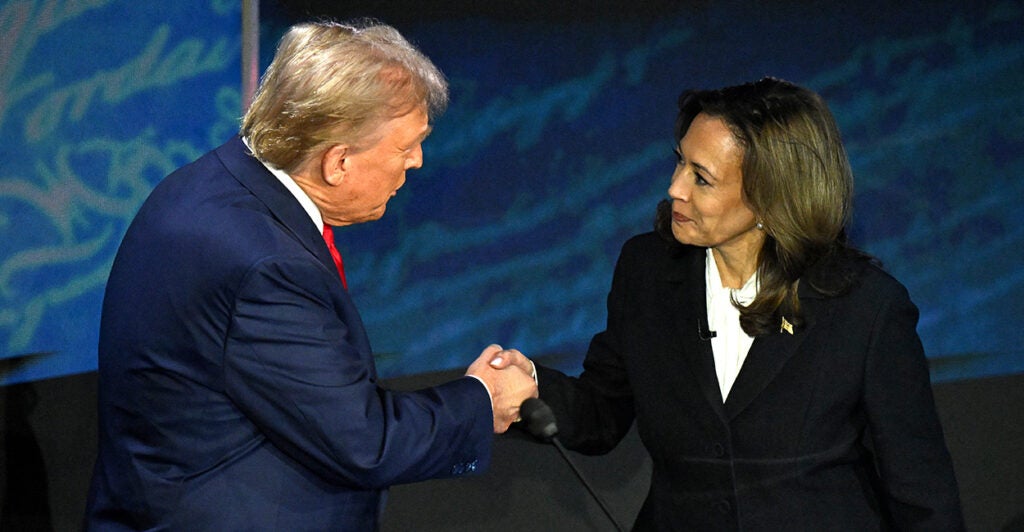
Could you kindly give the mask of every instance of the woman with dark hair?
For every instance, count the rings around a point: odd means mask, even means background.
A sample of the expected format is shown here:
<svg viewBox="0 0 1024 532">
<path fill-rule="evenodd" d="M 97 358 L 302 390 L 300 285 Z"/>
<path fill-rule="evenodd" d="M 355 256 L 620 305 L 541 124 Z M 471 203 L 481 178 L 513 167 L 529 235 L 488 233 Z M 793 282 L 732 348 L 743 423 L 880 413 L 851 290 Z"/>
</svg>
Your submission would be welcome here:
<svg viewBox="0 0 1024 532">
<path fill-rule="evenodd" d="M 825 103 L 812 91 L 778 79 L 767 78 L 740 86 L 683 93 L 676 125 L 677 163 L 666 200 L 658 206 L 655 232 L 630 238 L 621 251 L 609 295 L 607 329 L 594 336 L 578 379 L 537 365 L 540 397 L 554 409 L 564 446 L 589 454 L 606 453 L 622 439 L 634 420 L 654 465 L 650 490 L 634 526 L 635 530 L 963 530 L 957 485 L 934 404 L 926 360 L 916 329 L 918 313 L 905 288 L 864 254 L 847 245 L 844 230 L 851 212 L 852 172 L 834 120 Z M 529 371 L 533 363 L 514 350 L 501 353 L 503 360 Z"/>
</svg>

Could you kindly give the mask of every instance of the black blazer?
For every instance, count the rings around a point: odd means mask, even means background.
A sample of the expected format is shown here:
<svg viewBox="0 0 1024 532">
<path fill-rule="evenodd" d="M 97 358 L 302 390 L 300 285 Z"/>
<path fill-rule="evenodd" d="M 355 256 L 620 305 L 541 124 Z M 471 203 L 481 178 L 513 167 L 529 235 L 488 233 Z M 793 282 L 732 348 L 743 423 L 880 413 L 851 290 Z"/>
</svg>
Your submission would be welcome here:
<svg viewBox="0 0 1024 532">
<path fill-rule="evenodd" d="M 608 301 L 608 328 L 593 338 L 579 378 L 571 378 L 549 368 L 539 368 L 540 395 L 555 411 L 565 446 L 589 453 L 602 453 L 615 446 L 636 419 L 639 434 L 653 461 L 652 487 L 634 526 L 638 530 L 853 530 L 910 529 L 956 530 L 964 528 L 955 476 L 935 409 L 926 359 L 915 329 L 919 313 L 901 284 L 873 265 L 865 265 L 854 288 L 843 296 L 828 298 L 801 283 L 799 296 L 806 323 L 791 334 L 782 330 L 756 338 L 729 395 L 723 404 L 706 327 L 705 248 L 669 245 L 652 233 L 628 240 L 618 261 Z"/>
</svg>

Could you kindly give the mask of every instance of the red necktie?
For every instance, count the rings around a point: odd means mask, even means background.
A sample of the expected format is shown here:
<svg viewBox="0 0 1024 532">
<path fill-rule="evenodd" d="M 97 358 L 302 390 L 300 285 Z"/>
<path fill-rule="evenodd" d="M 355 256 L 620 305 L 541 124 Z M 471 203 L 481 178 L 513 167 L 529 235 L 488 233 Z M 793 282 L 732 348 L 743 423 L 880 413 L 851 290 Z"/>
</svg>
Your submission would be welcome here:
<svg viewBox="0 0 1024 532">
<path fill-rule="evenodd" d="M 335 245 L 333 231 L 333 229 L 330 225 L 324 224 L 323 229 L 323 237 L 337 269 L 341 280 L 346 290 L 347 290 L 347 284 L 344 271 L 343 262 L 340 254 Z"/>
</svg>

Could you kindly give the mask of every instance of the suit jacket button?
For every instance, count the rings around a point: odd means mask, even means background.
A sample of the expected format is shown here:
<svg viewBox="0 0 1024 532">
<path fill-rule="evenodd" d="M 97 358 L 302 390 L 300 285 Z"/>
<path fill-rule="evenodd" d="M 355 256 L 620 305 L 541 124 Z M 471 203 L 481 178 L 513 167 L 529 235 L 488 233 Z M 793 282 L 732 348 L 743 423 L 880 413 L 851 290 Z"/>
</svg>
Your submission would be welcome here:
<svg viewBox="0 0 1024 532">
<path fill-rule="evenodd" d="M 722 514 L 727 514 L 731 512 L 732 506 L 729 500 L 720 500 L 714 505 L 717 511 Z"/>
<path fill-rule="evenodd" d="M 457 476 L 476 471 L 478 463 L 475 459 L 474 461 L 466 463 L 459 463 L 452 466 L 451 471 L 452 476 Z"/>
<path fill-rule="evenodd" d="M 715 457 L 721 457 L 725 455 L 725 451 L 724 446 L 719 443 L 716 443 L 711 446 L 711 454 Z"/>
</svg>

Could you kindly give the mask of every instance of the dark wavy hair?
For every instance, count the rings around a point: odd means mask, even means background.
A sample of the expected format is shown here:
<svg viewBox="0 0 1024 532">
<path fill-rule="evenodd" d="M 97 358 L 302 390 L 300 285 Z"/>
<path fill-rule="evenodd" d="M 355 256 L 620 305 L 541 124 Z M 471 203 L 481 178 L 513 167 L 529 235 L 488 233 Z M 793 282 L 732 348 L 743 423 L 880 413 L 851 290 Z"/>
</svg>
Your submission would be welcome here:
<svg viewBox="0 0 1024 532">
<path fill-rule="evenodd" d="M 761 335 L 777 331 L 783 317 L 798 327 L 803 324 L 797 291 L 800 282 L 806 282 L 817 291 L 832 296 L 845 292 L 854 281 L 860 261 L 848 259 L 867 257 L 847 245 L 845 231 L 851 212 L 853 179 L 851 168 L 835 121 L 825 102 L 813 91 L 782 80 L 768 77 L 751 83 L 714 90 L 689 90 L 680 96 L 674 135 L 678 144 L 697 115 L 702 113 L 723 120 L 744 152 L 741 168 L 744 197 L 767 235 L 757 257 L 758 291 L 756 299 L 747 307 L 739 306 L 741 327 L 750 335 Z M 664 199 L 658 206 L 655 228 L 664 238 L 674 241 L 671 229 L 671 204 Z"/>
</svg>

